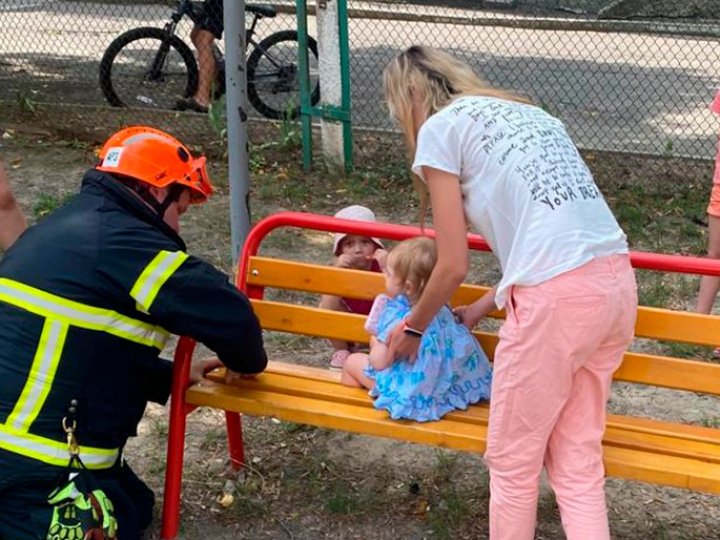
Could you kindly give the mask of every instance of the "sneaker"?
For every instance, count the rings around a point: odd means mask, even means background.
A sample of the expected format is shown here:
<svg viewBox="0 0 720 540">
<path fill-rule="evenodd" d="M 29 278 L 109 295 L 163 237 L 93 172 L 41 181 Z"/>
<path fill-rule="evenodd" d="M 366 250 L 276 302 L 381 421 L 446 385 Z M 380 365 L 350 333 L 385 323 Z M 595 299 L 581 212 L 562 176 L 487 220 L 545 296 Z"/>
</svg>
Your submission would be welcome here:
<svg viewBox="0 0 720 540">
<path fill-rule="evenodd" d="M 334 370 L 342 370 L 345 362 L 348 357 L 351 353 L 349 350 L 345 349 L 337 350 L 333 353 L 330 362 L 329 369 Z"/>
<path fill-rule="evenodd" d="M 177 100 L 174 108 L 175 110 L 184 111 L 188 110 L 201 113 L 208 113 L 210 107 L 202 105 L 196 101 L 192 96 L 188 98 L 180 98 Z"/>
</svg>

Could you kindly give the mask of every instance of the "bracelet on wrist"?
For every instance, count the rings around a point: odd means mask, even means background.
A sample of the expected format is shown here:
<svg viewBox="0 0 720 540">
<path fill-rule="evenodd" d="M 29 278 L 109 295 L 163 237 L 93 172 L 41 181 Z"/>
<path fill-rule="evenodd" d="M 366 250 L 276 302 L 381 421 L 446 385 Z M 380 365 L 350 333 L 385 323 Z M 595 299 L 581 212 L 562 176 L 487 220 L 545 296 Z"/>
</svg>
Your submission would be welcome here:
<svg viewBox="0 0 720 540">
<path fill-rule="evenodd" d="M 408 335 L 415 337 L 420 338 L 423 336 L 423 331 L 417 329 L 409 326 L 405 321 L 403 324 L 403 332 Z"/>
</svg>

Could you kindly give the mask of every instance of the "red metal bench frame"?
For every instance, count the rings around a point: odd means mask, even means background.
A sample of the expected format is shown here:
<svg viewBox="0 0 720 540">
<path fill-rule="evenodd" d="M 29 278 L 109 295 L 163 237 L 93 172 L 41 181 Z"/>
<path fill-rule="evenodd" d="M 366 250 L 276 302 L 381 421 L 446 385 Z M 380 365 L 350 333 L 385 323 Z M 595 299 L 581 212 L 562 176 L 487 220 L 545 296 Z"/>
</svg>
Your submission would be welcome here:
<svg viewBox="0 0 720 540">
<path fill-rule="evenodd" d="M 249 233 L 240 258 L 235 279 L 235 285 L 250 298 L 263 299 L 263 287 L 248 286 L 246 279 L 249 258 L 257 254 L 263 240 L 272 232 L 279 228 L 288 227 L 319 231 L 355 234 L 393 240 L 400 240 L 423 234 L 434 236 L 434 230 L 401 225 L 340 219 L 322 215 L 296 212 L 283 212 L 267 217 L 255 225 Z M 174 540 L 178 534 L 186 422 L 186 417 L 195 407 L 187 404 L 185 400 L 195 341 L 187 337 L 180 337 L 174 357 L 165 482 L 161 535 L 162 540 Z M 720 276 L 720 260 L 686 256 L 632 251 L 630 255 L 634 268 L 670 272 Z M 240 414 L 226 411 L 227 438 L 231 466 L 237 470 L 241 469 L 245 461 L 241 419 Z M 468 245 L 471 250 L 490 251 L 488 244 L 480 235 L 468 234 Z"/>
</svg>

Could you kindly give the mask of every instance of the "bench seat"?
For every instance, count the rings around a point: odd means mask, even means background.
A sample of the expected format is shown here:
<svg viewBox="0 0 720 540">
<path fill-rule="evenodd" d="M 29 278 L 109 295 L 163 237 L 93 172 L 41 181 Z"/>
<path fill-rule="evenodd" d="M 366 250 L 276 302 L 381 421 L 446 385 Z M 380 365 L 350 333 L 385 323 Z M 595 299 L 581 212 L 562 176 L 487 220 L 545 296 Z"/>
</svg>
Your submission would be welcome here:
<svg viewBox="0 0 720 540">
<path fill-rule="evenodd" d="M 387 412 L 375 409 L 366 390 L 347 387 L 340 383 L 339 374 L 328 370 L 283 362 L 271 361 L 266 372 L 251 378 L 244 378 L 232 385 L 224 384 L 224 370 L 217 370 L 210 375 L 208 381 L 187 390 L 186 399 L 189 404 L 209 407 L 257 416 L 272 417 L 292 422 L 437 446 L 450 449 L 480 453 L 484 451 L 487 433 L 488 403 L 472 406 L 466 411 L 450 412 L 439 421 L 423 423 L 390 419 Z M 603 444 L 605 464 L 608 475 L 720 494 L 720 431 L 716 429 L 621 415 L 609 415 Z"/>
</svg>

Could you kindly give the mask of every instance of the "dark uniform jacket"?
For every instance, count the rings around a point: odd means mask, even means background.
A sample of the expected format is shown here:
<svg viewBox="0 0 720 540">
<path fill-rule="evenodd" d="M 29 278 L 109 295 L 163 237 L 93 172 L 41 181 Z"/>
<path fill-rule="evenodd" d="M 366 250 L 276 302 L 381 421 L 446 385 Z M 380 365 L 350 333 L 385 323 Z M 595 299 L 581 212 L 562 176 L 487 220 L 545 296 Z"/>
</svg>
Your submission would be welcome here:
<svg viewBox="0 0 720 540">
<path fill-rule="evenodd" d="M 128 437 L 134 435 L 148 400 L 165 402 L 170 392 L 171 364 L 159 357 L 169 333 L 190 336 L 214 351 L 229 369 L 250 374 L 262 371 L 267 365 L 259 324 L 246 297 L 228 282 L 228 277 L 206 262 L 185 253 L 185 243 L 159 216 L 119 183 L 95 169 L 86 174 L 79 196 L 38 224 L 26 231 L 0 262 L 0 463 L 34 463 L 62 467 L 69 461 L 62 421 L 72 399 L 77 400 L 77 437 L 86 467 L 100 469 L 112 467 Z"/>
</svg>

